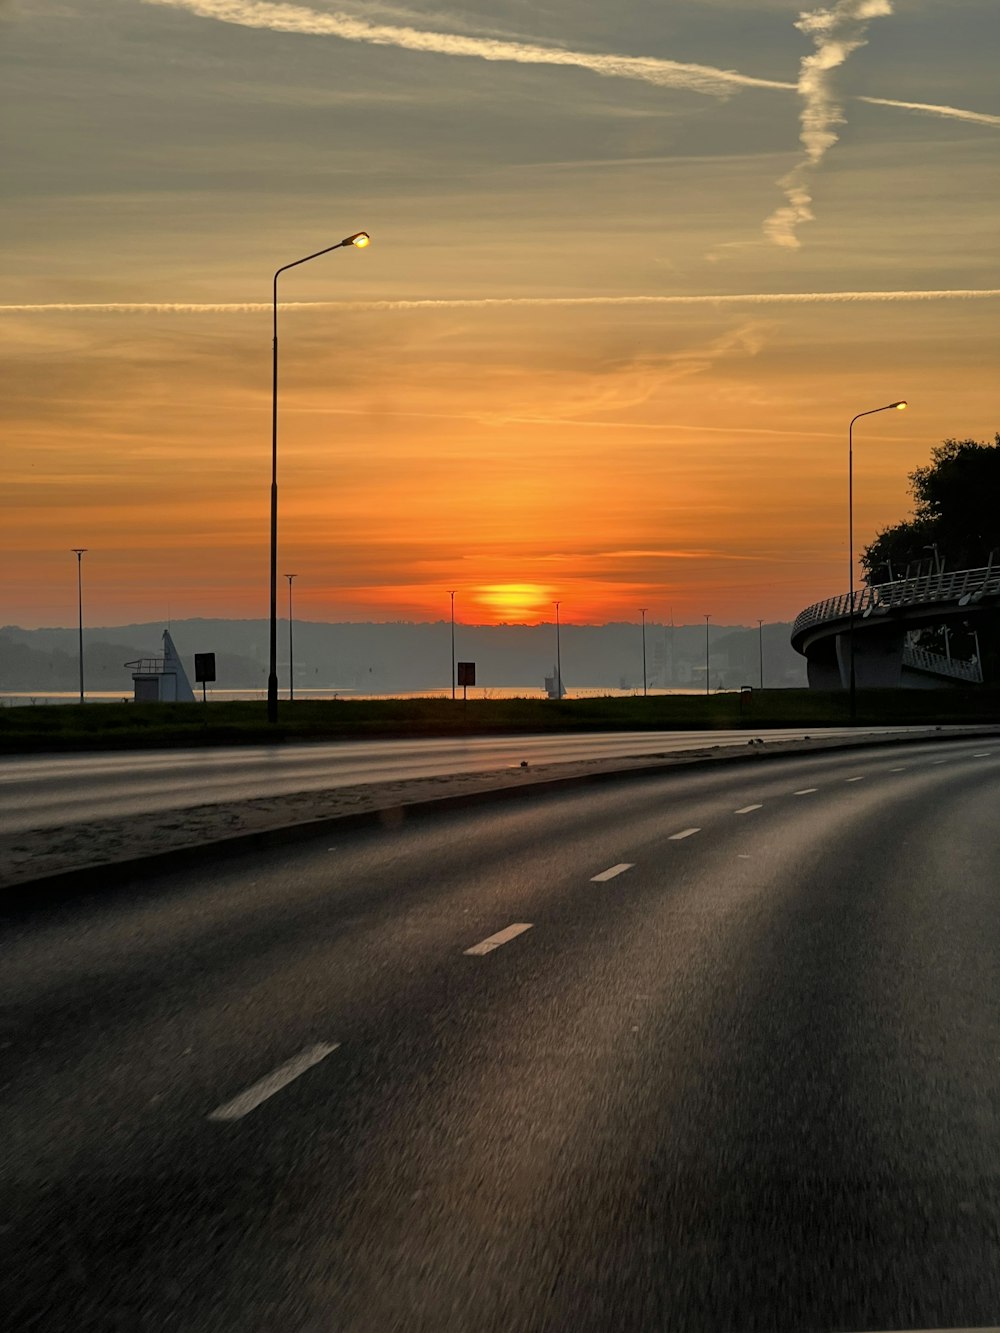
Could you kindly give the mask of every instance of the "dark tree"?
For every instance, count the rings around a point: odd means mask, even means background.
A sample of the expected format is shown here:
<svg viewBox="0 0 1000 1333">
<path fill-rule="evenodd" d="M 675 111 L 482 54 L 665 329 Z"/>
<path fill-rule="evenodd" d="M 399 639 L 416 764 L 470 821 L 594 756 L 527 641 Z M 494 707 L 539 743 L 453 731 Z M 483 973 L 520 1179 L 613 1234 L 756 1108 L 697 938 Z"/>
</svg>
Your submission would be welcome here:
<svg viewBox="0 0 1000 1333">
<path fill-rule="evenodd" d="M 860 555 L 866 584 L 876 584 L 934 570 L 939 563 L 949 570 L 981 568 L 991 561 L 1000 568 L 1000 432 L 992 445 L 970 440 L 948 440 L 932 451 L 932 463 L 910 474 L 910 488 L 914 501 L 912 518 L 883 530 Z M 950 625 L 947 643 L 943 627 L 932 627 L 921 632 L 920 643 L 935 652 L 950 651 L 955 658 L 971 658 L 977 645 L 972 630 L 976 627 L 985 678 L 990 682 L 1000 680 L 1000 616 Z"/>
<path fill-rule="evenodd" d="M 873 584 L 904 576 L 908 564 L 913 572 L 922 560 L 926 572 L 935 558 L 933 547 L 946 567 L 954 570 L 986 566 L 993 551 L 995 562 L 1000 560 L 1000 432 L 992 445 L 969 440 L 948 440 L 932 451 L 932 463 L 910 474 L 910 489 L 914 499 L 913 518 L 883 530 L 860 555 L 866 583 Z"/>
</svg>

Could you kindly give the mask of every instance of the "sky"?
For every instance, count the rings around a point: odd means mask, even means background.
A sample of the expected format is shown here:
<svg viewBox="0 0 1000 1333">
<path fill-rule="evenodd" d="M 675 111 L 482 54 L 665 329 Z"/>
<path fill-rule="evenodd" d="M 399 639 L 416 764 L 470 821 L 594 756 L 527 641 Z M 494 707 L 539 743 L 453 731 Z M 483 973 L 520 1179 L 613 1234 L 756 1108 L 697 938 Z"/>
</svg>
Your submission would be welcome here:
<svg viewBox="0 0 1000 1333">
<path fill-rule="evenodd" d="M 848 586 L 847 443 L 851 416 L 905 397 L 910 409 L 869 416 L 855 426 L 855 528 L 858 547 L 909 512 L 908 476 L 944 438 L 991 440 L 1000 426 L 998 387 L 1000 148 L 1000 7 L 992 0 L 842 0 L 810 8 L 783 0 L 424 0 L 309 0 L 0 0 L 0 118 L 4 139 L 0 327 L 5 455 L 1 623 L 32 626 L 76 623 L 76 547 L 83 547 L 86 621 L 97 626 L 192 616 L 266 617 L 268 608 L 272 273 L 363 228 L 373 243 L 318 258 L 280 277 L 279 573 L 295 572 L 295 615 L 314 620 L 446 619 L 452 590 L 461 622 L 550 621 L 558 598 L 564 622 L 655 621 L 779 621 Z"/>
</svg>

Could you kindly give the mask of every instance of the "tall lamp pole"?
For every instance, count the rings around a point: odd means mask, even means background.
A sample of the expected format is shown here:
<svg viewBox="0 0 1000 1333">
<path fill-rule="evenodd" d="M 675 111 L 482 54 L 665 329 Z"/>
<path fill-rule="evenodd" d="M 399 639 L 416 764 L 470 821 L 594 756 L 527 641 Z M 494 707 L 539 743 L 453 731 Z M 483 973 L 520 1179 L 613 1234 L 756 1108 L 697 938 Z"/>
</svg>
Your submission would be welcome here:
<svg viewBox="0 0 1000 1333">
<path fill-rule="evenodd" d="M 77 556 L 78 568 L 78 636 L 79 660 L 79 701 L 82 705 L 85 701 L 84 676 L 83 637 L 82 586 L 82 554 L 86 553 L 89 548 L 71 548 L 73 553 Z"/>
<path fill-rule="evenodd" d="M 456 697 L 455 630 L 455 590 L 450 590 L 451 608 L 451 695 L 453 701 Z"/>
<path fill-rule="evenodd" d="M 764 682 L 763 657 L 763 647 L 762 620 L 758 618 L 759 636 L 759 687 L 762 691 Z"/>
<path fill-rule="evenodd" d="M 646 645 L 645 619 L 648 608 L 640 608 L 642 620 L 642 650 L 643 672 L 643 696 L 647 697 L 647 668 Z"/>
<path fill-rule="evenodd" d="M 556 615 L 556 635 L 557 657 L 556 675 L 557 677 L 557 696 L 560 701 L 563 696 L 563 690 L 561 674 L 561 651 L 560 628 L 560 602 L 555 600 L 554 604 Z"/>
<path fill-rule="evenodd" d="M 294 701 L 293 639 L 293 615 L 292 582 L 298 576 L 294 573 L 284 575 L 288 581 L 288 609 L 289 651 L 289 701 Z"/>
<path fill-rule="evenodd" d="M 855 422 L 863 417 L 890 410 L 903 410 L 908 406 L 905 399 L 857 414 L 852 419 L 849 426 L 849 497 L 849 635 L 848 646 L 849 668 L 849 715 L 851 720 L 856 719 L 856 686 L 854 633 L 855 611 L 854 568 L 853 507 L 853 429 Z"/>
<path fill-rule="evenodd" d="M 272 306 L 273 312 L 272 403 L 272 433 L 270 507 L 270 567 L 269 572 L 270 608 L 269 667 L 267 701 L 267 717 L 269 723 L 277 723 L 278 701 L 277 651 L 277 514 L 278 508 L 277 469 L 278 381 L 278 279 L 281 273 L 338 249 L 348 247 L 364 248 L 371 242 L 367 232 L 360 232 L 347 237 L 336 244 L 282 266 L 274 273 Z"/>
<path fill-rule="evenodd" d="M 710 613 L 704 615 L 706 629 L 705 644 L 706 680 L 706 695 L 710 695 L 710 657 L 709 634 L 709 627 Z"/>
</svg>

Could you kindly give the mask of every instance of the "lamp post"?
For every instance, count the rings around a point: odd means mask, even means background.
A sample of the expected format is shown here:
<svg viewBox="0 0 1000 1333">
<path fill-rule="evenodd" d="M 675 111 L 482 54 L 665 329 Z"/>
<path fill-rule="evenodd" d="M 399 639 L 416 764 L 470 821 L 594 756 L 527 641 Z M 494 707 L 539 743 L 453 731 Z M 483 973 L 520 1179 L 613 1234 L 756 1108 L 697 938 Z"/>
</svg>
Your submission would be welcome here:
<svg viewBox="0 0 1000 1333">
<path fill-rule="evenodd" d="M 709 634 L 709 628 L 710 614 L 704 614 L 706 632 L 705 641 L 706 682 L 706 695 L 710 695 L 710 657 Z"/>
<path fill-rule="evenodd" d="M 288 581 L 288 615 L 289 647 L 289 702 L 294 700 L 293 640 L 293 618 L 292 581 L 298 576 L 294 573 L 284 575 Z"/>
<path fill-rule="evenodd" d="M 359 232 L 345 238 L 336 244 L 282 266 L 274 272 L 272 305 L 273 315 L 272 397 L 272 433 L 270 507 L 270 575 L 269 580 L 270 602 L 269 666 L 267 701 L 267 717 L 269 723 L 277 723 L 278 687 L 277 664 L 277 458 L 278 390 L 278 279 L 281 273 L 338 249 L 348 247 L 364 248 L 371 242 L 367 232 Z"/>
<path fill-rule="evenodd" d="M 560 701 L 563 696 L 563 691 L 561 673 L 561 651 L 560 628 L 560 602 L 555 600 L 554 604 L 556 615 L 556 636 L 557 658 L 556 670 L 557 690 L 557 697 Z"/>
<path fill-rule="evenodd" d="M 645 619 L 648 608 L 640 608 L 642 620 L 642 650 L 643 672 L 643 696 L 647 697 L 647 668 L 646 645 Z"/>
<path fill-rule="evenodd" d="M 850 570 L 849 593 L 849 642 L 848 646 L 849 666 L 849 716 L 852 721 L 856 716 L 856 686 L 854 640 L 855 603 L 854 584 L 853 500 L 853 428 L 856 421 L 864 417 L 890 410 L 904 410 L 907 406 L 906 400 L 900 400 L 881 407 L 856 414 L 852 419 L 849 426 L 849 564 Z"/>
<path fill-rule="evenodd" d="M 763 647 L 762 620 L 758 618 L 759 636 L 759 687 L 762 691 L 764 682 L 763 659 Z"/>
<path fill-rule="evenodd" d="M 456 667 L 455 662 L 456 658 L 455 649 L 455 590 L 450 590 L 451 608 L 451 696 L 453 701 L 456 696 Z"/>
<path fill-rule="evenodd" d="M 77 558 L 78 566 L 78 636 L 79 658 L 79 701 L 82 705 L 85 701 L 84 678 L 83 637 L 82 588 L 82 554 L 86 553 L 89 548 L 71 548 Z"/>
</svg>

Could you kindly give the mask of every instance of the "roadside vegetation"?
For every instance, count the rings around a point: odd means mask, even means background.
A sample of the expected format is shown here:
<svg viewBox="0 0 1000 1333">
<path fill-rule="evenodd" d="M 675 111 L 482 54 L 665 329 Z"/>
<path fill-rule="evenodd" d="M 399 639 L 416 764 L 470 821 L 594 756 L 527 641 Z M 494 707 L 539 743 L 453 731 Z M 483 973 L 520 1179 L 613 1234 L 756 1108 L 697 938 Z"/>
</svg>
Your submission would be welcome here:
<svg viewBox="0 0 1000 1333">
<path fill-rule="evenodd" d="M 847 694 L 803 689 L 720 693 L 709 695 L 660 695 L 553 701 L 538 699 L 470 699 L 467 703 L 446 699 L 281 701 L 277 726 L 267 726 L 264 702 L 234 702 L 138 705 L 131 702 L 8 707 L 0 710 L 0 753 L 16 753 L 362 739 L 635 730 L 706 729 L 840 726 L 848 724 Z M 966 690 L 891 690 L 858 692 L 858 724 L 931 725 L 953 723 L 1000 724 L 1000 689 L 971 688 Z"/>
</svg>

